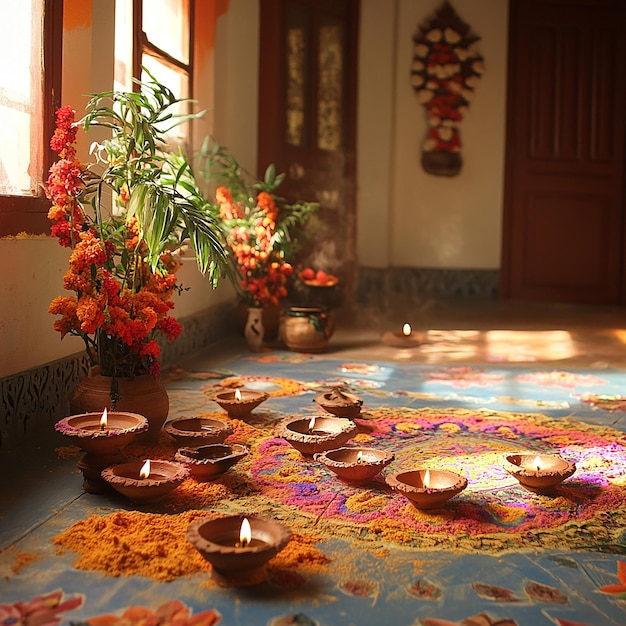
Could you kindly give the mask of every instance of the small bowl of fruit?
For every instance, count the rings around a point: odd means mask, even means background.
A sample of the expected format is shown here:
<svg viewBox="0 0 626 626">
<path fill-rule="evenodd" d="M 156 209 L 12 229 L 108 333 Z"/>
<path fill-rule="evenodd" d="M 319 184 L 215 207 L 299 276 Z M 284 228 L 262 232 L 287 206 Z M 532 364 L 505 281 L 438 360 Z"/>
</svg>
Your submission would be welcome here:
<svg viewBox="0 0 626 626">
<path fill-rule="evenodd" d="M 306 267 L 299 272 L 298 275 L 299 279 L 306 285 L 312 287 L 332 287 L 338 284 L 339 280 L 338 277 L 323 270 L 316 270 L 310 267 Z"/>
</svg>

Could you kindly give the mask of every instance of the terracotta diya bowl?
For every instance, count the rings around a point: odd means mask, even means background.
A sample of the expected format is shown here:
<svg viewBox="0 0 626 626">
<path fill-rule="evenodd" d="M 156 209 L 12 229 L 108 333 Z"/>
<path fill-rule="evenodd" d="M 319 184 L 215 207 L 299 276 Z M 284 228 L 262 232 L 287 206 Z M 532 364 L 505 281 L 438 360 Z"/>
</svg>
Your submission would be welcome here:
<svg viewBox="0 0 626 626">
<path fill-rule="evenodd" d="M 149 461 L 149 471 L 146 477 L 142 478 L 142 471 L 147 464 L 142 461 L 134 461 L 112 465 L 102 470 L 102 478 L 118 492 L 135 502 L 150 503 L 159 501 L 163 498 L 189 477 L 189 472 L 185 465 L 176 462 L 161 460 Z"/>
<path fill-rule="evenodd" d="M 198 481 L 205 481 L 210 480 L 225 472 L 243 458 L 249 453 L 249 449 L 245 446 L 238 444 L 229 445 L 225 444 L 211 444 L 194 448 L 180 448 L 175 455 L 175 460 L 187 466 L 192 477 Z"/>
<path fill-rule="evenodd" d="M 276 435 L 285 439 L 291 445 L 305 456 L 309 456 L 340 447 L 348 441 L 356 432 L 358 426 L 348 419 L 336 417 L 316 417 L 312 418 L 290 417 L 279 423 L 276 429 Z"/>
<path fill-rule="evenodd" d="M 106 426 L 101 425 L 103 413 L 93 412 L 74 415 L 62 419 L 55 424 L 55 430 L 71 440 L 76 445 L 83 449 L 86 453 L 97 455 L 111 455 L 119 453 L 139 434 L 148 430 L 148 421 L 144 416 L 133 413 L 111 411 L 106 414 Z"/>
<path fill-rule="evenodd" d="M 343 447 L 320 453 L 315 453 L 314 458 L 336 474 L 343 481 L 356 484 L 366 484 L 372 480 L 395 458 L 392 453 L 373 448 L 357 447 Z"/>
<path fill-rule="evenodd" d="M 391 347 L 406 349 L 415 347 L 423 343 L 424 339 L 423 333 L 419 333 L 411 330 L 410 326 L 406 325 L 402 330 L 397 332 L 393 331 L 384 332 L 381 338 L 383 343 Z"/>
<path fill-rule="evenodd" d="M 206 560 L 212 565 L 214 574 L 221 578 L 243 584 L 255 584 L 263 580 L 263 566 L 287 545 L 292 535 L 291 530 L 274 520 L 263 517 L 247 517 L 240 515 L 211 519 L 198 519 L 191 523 L 187 532 L 187 539 L 201 555 Z M 241 538 L 245 521 L 249 524 L 250 535 L 248 541 L 244 543 Z"/>
<path fill-rule="evenodd" d="M 530 491 L 541 494 L 551 492 L 562 482 L 574 474 L 576 470 L 575 464 L 555 455 L 540 455 L 529 453 L 527 454 L 506 454 L 504 460 L 504 469 L 518 480 L 521 486 Z"/>
<path fill-rule="evenodd" d="M 216 392 L 211 399 L 217 403 L 220 407 L 226 411 L 231 418 L 240 418 L 248 416 L 256 407 L 269 398 L 269 394 L 265 392 L 249 389 L 236 389 Z"/>
<path fill-rule="evenodd" d="M 218 419 L 206 417 L 180 417 L 169 421 L 165 424 L 164 430 L 176 440 L 180 446 L 193 447 L 197 447 L 208 444 L 219 443 L 223 443 L 228 436 L 234 432 L 234 427 L 231 423 Z"/>
<path fill-rule="evenodd" d="M 360 414 L 363 400 L 349 393 L 343 392 L 335 388 L 327 392 L 317 395 L 313 400 L 326 411 L 338 417 L 353 418 Z"/>
<path fill-rule="evenodd" d="M 452 471 L 431 469 L 429 470 L 420 469 L 392 474 L 386 477 L 387 484 L 394 490 L 405 496 L 417 509 L 433 509 L 440 508 L 450 499 L 465 489 L 468 484 L 468 480 Z"/>
</svg>

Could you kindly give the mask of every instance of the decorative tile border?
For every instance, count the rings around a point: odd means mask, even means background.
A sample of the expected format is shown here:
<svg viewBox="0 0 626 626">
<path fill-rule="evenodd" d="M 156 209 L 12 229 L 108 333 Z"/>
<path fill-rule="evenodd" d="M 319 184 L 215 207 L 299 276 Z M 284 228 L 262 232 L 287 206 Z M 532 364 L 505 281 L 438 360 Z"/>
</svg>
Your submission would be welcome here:
<svg viewBox="0 0 626 626">
<path fill-rule="evenodd" d="M 356 301 L 362 305 L 383 305 L 401 297 L 404 303 L 423 303 L 426 299 L 441 298 L 481 298 L 494 299 L 498 298 L 499 280 L 499 270 L 473 270 L 402 268 L 367 268 L 361 267 L 358 271 Z"/>
<path fill-rule="evenodd" d="M 88 372 L 88 362 L 83 352 L 0 379 L 0 446 L 7 445 L 51 431 L 55 422 L 69 414 L 69 398 L 79 379 Z M 200 350 L 234 332 L 232 305 L 219 305 L 199 314 L 179 320 L 184 330 L 176 342 L 162 344 L 162 363 L 166 366 Z"/>
</svg>

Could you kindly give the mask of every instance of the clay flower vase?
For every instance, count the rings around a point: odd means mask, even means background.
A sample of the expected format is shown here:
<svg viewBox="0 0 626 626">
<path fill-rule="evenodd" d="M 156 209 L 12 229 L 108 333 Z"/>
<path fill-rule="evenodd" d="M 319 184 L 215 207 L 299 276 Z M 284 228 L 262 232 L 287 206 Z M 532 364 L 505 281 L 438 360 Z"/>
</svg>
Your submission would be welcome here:
<svg viewBox="0 0 626 626">
<path fill-rule="evenodd" d="M 263 309 L 260 307 L 252 307 L 251 305 L 248 309 L 248 314 L 244 330 L 244 335 L 249 349 L 253 352 L 260 352 L 263 347 L 264 336 L 263 315 Z"/>
<path fill-rule="evenodd" d="M 112 377 L 101 375 L 99 366 L 95 366 L 90 369 L 87 377 L 81 378 L 70 399 L 70 410 L 72 414 L 96 412 L 102 413 L 103 409 L 140 414 L 146 417 L 149 426 L 146 434 L 141 437 L 152 441 L 157 440 L 169 413 L 169 398 L 164 386 L 152 376 L 148 374 L 131 378 L 117 378 L 119 398 L 113 410 L 111 394 Z"/>
<path fill-rule="evenodd" d="M 281 317 L 280 328 L 280 337 L 289 350 L 308 353 L 317 353 L 325 351 L 334 332 L 334 315 L 324 307 L 303 307 L 291 306 L 286 309 Z"/>
<path fill-rule="evenodd" d="M 223 443 L 227 437 L 234 432 L 234 427 L 232 423 L 215 418 L 203 417 L 180 417 L 167 422 L 164 429 L 169 435 L 173 437 L 180 446 L 193 447 L 197 447 L 208 444 Z"/>
<path fill-rule="evenodd" d="M 196 480 L 200 482 L 211 480 L 225 472 L 246 456 L 249 452 L 248 448 L 240 444 L 226 445 L 228 444 L 212 444 L 194 448 L 180 448 L 175 455 L 175 460 L 187 466 L 192 477 Z"/>
</svg>

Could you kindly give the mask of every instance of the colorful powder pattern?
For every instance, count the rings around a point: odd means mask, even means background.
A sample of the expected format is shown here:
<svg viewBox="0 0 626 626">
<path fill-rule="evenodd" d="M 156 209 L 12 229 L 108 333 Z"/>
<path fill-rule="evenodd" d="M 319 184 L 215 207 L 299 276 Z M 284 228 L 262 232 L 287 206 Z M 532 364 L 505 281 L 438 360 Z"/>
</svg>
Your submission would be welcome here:
<svg viewBox="0 0 626 626">
<path fill-rule="evenodd" d="M 395 459 L 385 472 L 426 467 L 452 470 L 469 478 L 468 488 L 443 508 L 432 512 L 423 512 L 414 507 L 402 496 L 389 490 L 382 475 L 365 488 L 344 484 L 319 463 L 303 457 L 284 440 L 268 434 L 259 438 L 249 467 L 265 498 L 292 508 L 302 515 L 315 517 L 325 532 L 353 535 L 365 526 L 383 541 L 428 548 L 438 536 L 458 547 L 497 551 L 520 546 L 548 545 L 551 541 L 572 547 L 590 544 L 590 527 L 595 529 L 594 541 L 612 543 L 608 528 L 620 525 L 605 524 L 606 516 L 626 517 L 626 442 L 622 432 L 536 415 L 481 411 L 383 408 L 369 411 L 356 421 L 359 427 L 355 442 L 393 451 Z M 577 464 L 577 473 L 548 497 L 528 492 L 503 470 L 502 462 L 505 453 L 525 451 L 560 455 Z"/>
</svg>

